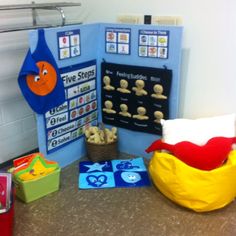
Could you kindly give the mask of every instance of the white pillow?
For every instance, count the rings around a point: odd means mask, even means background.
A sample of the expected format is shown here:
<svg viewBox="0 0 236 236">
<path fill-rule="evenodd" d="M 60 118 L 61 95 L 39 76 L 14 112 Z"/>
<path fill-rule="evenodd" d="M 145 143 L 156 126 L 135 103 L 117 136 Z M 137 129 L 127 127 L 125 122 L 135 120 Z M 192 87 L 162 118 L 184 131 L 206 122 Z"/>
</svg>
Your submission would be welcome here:
<svg viewBox="0 0 236 236">
<path fill-rule="evenodd" d="M 183 141 L 189 141 L 199 145 L 204 145 L 210 138 L 218 136 L 229 137 L 235 137 L 235 114 L 230 114 L 228 115 L 219 116 L 204 118 L 196 119 L 190 120 L 192 119 L 181 119 L 165 120 L 161 120 L 162 127 L 163 131 L 163 139 L 166 143 L 173 144 Z"/>
</svg>

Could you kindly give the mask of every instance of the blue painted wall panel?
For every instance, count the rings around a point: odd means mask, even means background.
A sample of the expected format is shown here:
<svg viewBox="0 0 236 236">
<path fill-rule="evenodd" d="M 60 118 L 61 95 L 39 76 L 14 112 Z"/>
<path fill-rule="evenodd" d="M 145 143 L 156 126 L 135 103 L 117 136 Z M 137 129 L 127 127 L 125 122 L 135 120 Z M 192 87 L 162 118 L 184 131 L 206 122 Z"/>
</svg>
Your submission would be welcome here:
<svg viewBox="0 0 236 236">
<path fill-rule="evenodd" d="M 149 25 L 133 25 L 99 23 L 97 24 L 77 25 L 45 29 L 45 35 L 47 43 L 56 60 L 59 68 L 61 68 L 97 59 L 97 74 L 98 102 L 99 120 L 101 120 L 101 70 L 100 65 L 103 60 L 112 63 L 151 67 L 162 68 L 165 66 L 173 71 L 172 85 L 170 99 L 170 118 L 174 118 L 178 117 L 179 101 L 180 71 L 181 47 L 182 27 L 168 27 Z M 139 57 L 138 54 L 138 42 L 139 30 L 165 30 L 169 31 L 169 52 L 168 59 L 149 58 Z M 55 152 L 47 156 L 46 149 L 45 127 L 43 115 L 37 115 L 38 140 L 40 151 L 49 159 L 57 161 L 63 167 L 86 155 L 86 152 L 83 138 L 71 143 Z M 146 157 L 150 157 L 143 151 L 156 139 L 160 136 L 139 132 L 137 132 L 119 128 L 118 134 L 119 136 L 119 151 L 127 153 Z M 105 31 L 107 27 L 120 28 L 131 28 L 131 51 L 130 55 L 109 54 L 105 52 Z M 76 30 L 80 29 L 81 47 L 81 54 L 80 56 L 64 60 L 59 60 L 58 57 L 57 32 L 72 30 Z M 35 30 L 30 32 L 30 45 L 31 51 L 34 51 L 37 43 L 37 30 Z"/>
</svg>

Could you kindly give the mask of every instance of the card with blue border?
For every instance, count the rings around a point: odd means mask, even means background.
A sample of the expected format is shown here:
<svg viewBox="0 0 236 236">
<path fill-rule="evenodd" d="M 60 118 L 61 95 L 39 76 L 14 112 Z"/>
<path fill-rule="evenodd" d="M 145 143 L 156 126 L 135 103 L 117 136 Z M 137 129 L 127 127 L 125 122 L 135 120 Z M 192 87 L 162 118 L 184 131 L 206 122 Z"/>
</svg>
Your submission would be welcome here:
<svg viewBox="0 0 236 236">
<path fill-rule="evenodd" d="M 79 169 L 80 175 L 79 173 L 78 187 L 81 189 L 96 189 L 103 188 L 126 187 L 142 187 L 151 185 L 148 173 L 142 157 L 137 158 L 124 160 L 118 160 L 95 162 L 87 161 L 83 161 L 79 163 Z"/>
</svg>

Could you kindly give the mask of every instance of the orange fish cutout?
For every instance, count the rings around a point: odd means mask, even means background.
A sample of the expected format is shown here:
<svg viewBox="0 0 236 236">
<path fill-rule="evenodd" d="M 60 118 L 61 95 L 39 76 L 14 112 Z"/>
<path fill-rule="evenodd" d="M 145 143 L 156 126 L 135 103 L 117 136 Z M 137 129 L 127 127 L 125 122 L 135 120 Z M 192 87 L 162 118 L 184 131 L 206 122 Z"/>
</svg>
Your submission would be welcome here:
<svg viewBox="0 0 236 236">
<path fill-rule="evenodd" d="M 57 75 L 55 70 L 53 66 L 49 63 L 45 61 L 40 61 L 36 64 L 39 69 L 39 74 L 37 75 L 33 75 L 31 74 L 27 75 L 26 80 L 26 82 L 30 90 L 37 95 L 41 96 L 45 96 L 51 93 L 55 87 L 57 82 Z"/>
</svg>

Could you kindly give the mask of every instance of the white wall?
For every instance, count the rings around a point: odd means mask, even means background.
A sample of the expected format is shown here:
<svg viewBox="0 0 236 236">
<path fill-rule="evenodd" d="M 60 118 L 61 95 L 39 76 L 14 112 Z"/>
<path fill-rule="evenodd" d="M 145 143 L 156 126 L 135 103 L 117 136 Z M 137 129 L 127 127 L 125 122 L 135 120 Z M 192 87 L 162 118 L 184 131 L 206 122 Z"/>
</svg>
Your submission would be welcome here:
<svg viewBox="0 0 236 236">
<path fill-rule="evenodd" d="M 167 0 L 163 1 L 157 0 L 98 0 L 81 0 L 85 13 L 87 22 L 115 22 L 117 14 L 168 15 L 182 16 L 184 26 L 183 45 L 182 68 L 182 82 L 180 108 L 180 117 L 195 118 L 203 116 L 217 115 L 236 112 L 236 13 L 236 0 L 209 0 L 205 1 L 201 0 L 177 0 Z"/>
<path fill-rule="evenodd" d="M 37 134 L 35 116 L 22 96 L 18 86 L 17 78 L 23 61 L 28 48 L 28 31 L 18 31 L 20 32 L 1 33 L 0 36 L 0 164 L 15 157 L 32 150 L 38 147 L 37 138 Z M 6 28 L 13 25 L 20 24 L 32 25 L 31 10 L 21 10 L 19 11 L 0 11 L 0 28 Z M 37 19 L 39 23 L 61 23 L 61 18 L 57 12 L 45 11 L 38 11 L 39 16 Z M 69 23 L 76 21 L 81 21 L 83 16 L 79 7 L 71 9 L 71 8 L 64 9 Z M 0 5 L 21 4 L 29 3 L 32 1 L 18 0 L 1 0 Z M 36 0 L 37 3 L 44 2 L 48 3 L 53 1 Z"/>
<path fill-rule="evenodd" d="M 172 15 L 182 16 L 184 25 L 182 67 L 182 79 L 180 109 L 180 117 L 193 118 L 204 116 L 217 115 L 236 112 L 236 0 L 206 0 L 208 1 L 196 0 L 167 0 L 163 1 L 157 0 L 82 0 L 78 2 L 82 2 L 82 8 L 64 9 L 69 22 L 82 21 L 86 23 L 95 22 L 116 22 L 116 18 L 118 14 L 131 14 Z M 17 76 L 28 45 L 27 31 L 0 34 L 0 138 L 0 163 L 37 147 L 36 128 L 34 115 L 22 97 L 17 84 Z M 16 23 L 31 23 L 30 12 L 25 10 L 20 12 L 0 12 L 0 27 L 6 25 Z M 57 14 L 47 13 L 41 13 L 40 22 L 56 22 L 60 19 Z M 10 4 L 21 4 L 31 2 L 24 0 L 1 0 L 1 5 Z M 34 0 L 38 3 L 43 2 L 54 2 L 50 0 Z"/>
</svg>

